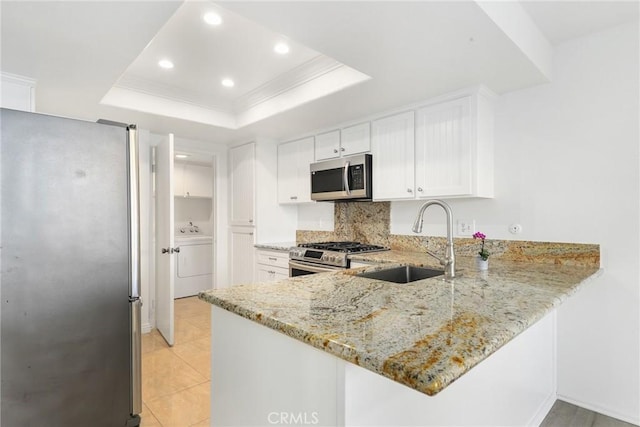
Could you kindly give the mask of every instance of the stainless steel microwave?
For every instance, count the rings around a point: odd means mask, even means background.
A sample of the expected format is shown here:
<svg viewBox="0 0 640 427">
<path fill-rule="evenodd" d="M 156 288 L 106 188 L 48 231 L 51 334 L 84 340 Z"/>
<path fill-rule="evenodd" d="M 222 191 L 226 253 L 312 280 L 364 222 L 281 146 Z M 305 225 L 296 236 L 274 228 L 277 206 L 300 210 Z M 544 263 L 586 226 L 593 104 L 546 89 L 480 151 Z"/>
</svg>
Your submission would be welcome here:
<svg viewBox="0 0 640 427">
<path fill-rule="evenodd" d="M 324 201 L 371 200 L 372 196 L 372 156 L 369 154 L 362 154 L 314 163 L 310 165 L 311 183 L 311 200 Z"/>
</svg>

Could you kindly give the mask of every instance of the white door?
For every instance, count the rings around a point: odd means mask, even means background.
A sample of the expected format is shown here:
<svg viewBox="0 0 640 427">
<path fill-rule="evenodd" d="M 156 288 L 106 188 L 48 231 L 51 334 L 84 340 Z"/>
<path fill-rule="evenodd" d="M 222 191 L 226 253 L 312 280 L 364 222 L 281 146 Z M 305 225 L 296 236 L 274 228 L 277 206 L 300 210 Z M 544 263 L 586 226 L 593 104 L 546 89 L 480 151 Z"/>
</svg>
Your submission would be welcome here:
<svg viewBox="0 0 640 427">
<path fill-rule="evenodd" d="M 169 134 L 158 146 L 156 150 L 156 276 L 156 325 L 159 331 L 169 345 L 174 346 L 174 280 L 175 276 L 174 231 L 174 194 L 173 173 L 174 147 L 173 134 Z"/>
</svg>

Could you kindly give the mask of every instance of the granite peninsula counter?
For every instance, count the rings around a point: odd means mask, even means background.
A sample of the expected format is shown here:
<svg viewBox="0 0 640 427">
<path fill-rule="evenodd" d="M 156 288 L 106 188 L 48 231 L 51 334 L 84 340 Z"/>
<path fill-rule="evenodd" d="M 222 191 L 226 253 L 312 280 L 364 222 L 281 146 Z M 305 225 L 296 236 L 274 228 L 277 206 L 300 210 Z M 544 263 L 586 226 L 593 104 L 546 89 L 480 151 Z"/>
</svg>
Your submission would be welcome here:
<svg viewBox="0 0 640 427">
<path fill-rule="evenodd" d="M 472 257 L 459 257 L 457 268 L 459 275 L 450 283 L 439 277 L 422 280 L 407 284 L 398 284 L 358 277 L 356 273 L 404 264 L 435 267 L 433 259 L 422 253 L 391 251 L 355 256 L 354 260 L 385 263 L 363 268 L 291 278 L 270 284 L 253 284 L 203 292 L 200 298 L 218 307 L 288 336 L 313 347 L 430 396 L 436 395 L 485 359 L 542 319 L 591 278 L 598 275 L 600 267 L 515 262 L 496 259 L 491 261 L 490 269 L 484 272 L 474 271 Z"/>
</svg>

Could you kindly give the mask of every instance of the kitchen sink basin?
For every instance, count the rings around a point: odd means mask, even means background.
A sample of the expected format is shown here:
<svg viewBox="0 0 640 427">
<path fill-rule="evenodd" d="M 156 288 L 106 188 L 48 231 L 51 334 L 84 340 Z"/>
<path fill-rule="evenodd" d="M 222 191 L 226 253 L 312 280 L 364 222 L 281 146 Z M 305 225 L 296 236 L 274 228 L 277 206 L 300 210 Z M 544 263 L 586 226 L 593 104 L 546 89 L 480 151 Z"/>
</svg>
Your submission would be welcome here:
<svg viewBox="0 0 640 427">
<path fill-rule="evenodd" d="M 361 273 L 356 276 L 398 283 L 407 283 L 438 276 L 443 275 L 445 271 L 420 267 L 406 266 L 401 266 L 387 269 L 362 273 Z"/>
</svg>

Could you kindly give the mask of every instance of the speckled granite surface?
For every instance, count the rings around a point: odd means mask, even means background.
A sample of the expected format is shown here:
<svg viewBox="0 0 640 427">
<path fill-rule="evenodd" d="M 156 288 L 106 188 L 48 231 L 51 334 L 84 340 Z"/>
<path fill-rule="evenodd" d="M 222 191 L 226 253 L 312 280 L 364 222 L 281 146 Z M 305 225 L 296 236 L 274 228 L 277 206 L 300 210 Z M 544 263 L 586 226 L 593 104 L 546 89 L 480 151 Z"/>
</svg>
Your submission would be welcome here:
<svg viewBox="0 0 640 427">
<path fill-rule="evenodd" d="M 255 244 L 254 247 L 260 249 L 264 249 L 288 252 L 290 248 L 296 246 L 296 242 L 277 242 L 273 243 L 265 243 Z"/>
<path fill-rule="evenodd" d="M 357 277 L 358 269 L 286 279 L 272 284 L 253 284 L 203 292 L 199 296 L 204 300 L 429 395 L 436 394 L 541 318 L 598 273 L 598 265 L 580 266 L 536 263 L 532 264 L 498 259 L 491 260 L 489 271 L 475 272 L 472 257 L 459 257 L 458 262 L 459 277 L 448 283 L 441 278 L 431 278 L 407 284 L 397 284 Z M 424 254 L 392 251 L 361 257 L 368 260 L 380 259 L 435 267 L 436 261 Z M 365 267 L 368 272 L 381 266 Z"/>
<path fill-rule="evenodd" d="M 357 203 L 336 203 L 334 210 L 335 231 L 325 231 L 297 230 L 296 241 L 300 243 L 347 240 L 383 246 L 396 250 L 419 252 L 427 249 L 435 253 L 444 254 L 447 238 L 412 235 L 389 235 L 390 202 L 359 202 Z M 485 244 L 491 255 L 491 260 L 500 259 L 527 262 L 572 265 L 600 265 L 600 245 L 592 244 L 520 241 L 514 240 L 496 240 L 488 239 Z M 454 238 L 456 256 L 475 256 L 479 250 L 479 242 L 471 238 Z"/>
</svg>

